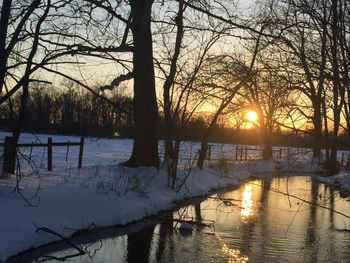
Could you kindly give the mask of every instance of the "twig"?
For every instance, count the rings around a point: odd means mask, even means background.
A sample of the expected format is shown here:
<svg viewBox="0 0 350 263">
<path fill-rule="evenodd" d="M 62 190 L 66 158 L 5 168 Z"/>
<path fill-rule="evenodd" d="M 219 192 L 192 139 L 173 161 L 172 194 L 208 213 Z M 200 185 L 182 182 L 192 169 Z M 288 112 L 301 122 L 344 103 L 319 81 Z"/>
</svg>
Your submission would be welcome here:
<svg viewBox="0 0 350 263">
<path fill-rule="evenodd" d="M 197 154 L 192 160 L 192 162 L 191 162 L 187 173 L 185 177 L 182 181 L 178 187 L 176 191 L 178 193 L 186 182 L 186 181 L 190 175 L 195 162 L 197 158 Z"/>
<path fill-rule="evenodd" d="M 69 255 L 62 257 L 49 256 L 45 256 L 42 260 L 43 261 L 47 260 L 52 259 L 60 261 L 64 261 L 69 258 L 85 255 L 87 254 L 86 251 L 85 251 L 78 246 L 74 244 L 68 239 L 62 235 L 58 233 L 53 230 L 46 227 L 37 227 L 36 232 L 40 232 L 40 231 L 48 233 L 56 236 L 60 238 L 73 248 L 78 251 L 77 253 Z"/>
<path fill-rule="evenodd" d="M 287 238 L 287 234 L 288 234 L 290 228 L 294 221 L 296 216 L 300 210 L 301 207 L 304 202 L 302 202 L 299 206 L 292 219 L 290 223 L 287 228 L 285 235 L 285 239 Z M 290 201 L 288 198 L 289 202 L 290 202 Z M 291 208 L 291 203 L 290 206 Z"/>
</svg>

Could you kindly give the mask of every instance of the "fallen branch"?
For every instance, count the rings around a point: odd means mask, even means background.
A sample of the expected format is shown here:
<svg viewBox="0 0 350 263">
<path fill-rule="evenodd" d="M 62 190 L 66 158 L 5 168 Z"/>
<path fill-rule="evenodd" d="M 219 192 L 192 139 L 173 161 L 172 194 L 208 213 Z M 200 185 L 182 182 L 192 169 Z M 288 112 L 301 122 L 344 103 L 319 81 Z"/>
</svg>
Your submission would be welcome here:
<svg viewBox="0 0 350 263">
<path fill-rule="evenodd" d="M 224 205 L 229 206 L 239 206 L 236 204 L 232 202 L 241 202 L 242 200 L 232 198 L 228 198 L 214 197 L 210 197 L 207 199 L 211 199 L 221 201 Z"/>
<path fill-rule="evenodd" d="M 85 255 L 87 254 L 86 251 L 85 251 L 78 246 L 72 243 L 69 239 L 58 233 L 53 230 L 46 227 L 37 227 L 36 232 L 41 232 L 39 231 L 45 232 L 51 234 L 60 238 L 73 248 L 78 251 L 77 253 L 69 255 L 63 257 L 47 256 L 43 257 L 42 261 L 50 260 L 55 259 L 53 260 L 63 261 L 67 260 L 67 259 L 79 256 Z"/>
</svg>

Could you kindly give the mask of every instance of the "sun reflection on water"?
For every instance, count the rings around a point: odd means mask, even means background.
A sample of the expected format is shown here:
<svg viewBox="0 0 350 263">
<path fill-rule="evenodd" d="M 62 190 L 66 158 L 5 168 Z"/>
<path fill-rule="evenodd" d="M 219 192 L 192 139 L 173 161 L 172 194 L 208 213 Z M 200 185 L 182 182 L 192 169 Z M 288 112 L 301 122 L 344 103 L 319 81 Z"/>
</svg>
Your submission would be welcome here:
<svg viewBox="0 0 350 263">
<path fill-rule="evenodd" d="M 245 255 L 240 252 L 241 251 L 237 249 L 233 249 L 229 248 L 225 243 L 222 248 L 222 250 L 227 256 L 228 254 L 228 263 L 245 263 L 249 261 L 249 260 L 248 256 Z"/>
<path fill-rule="evenodd" d="M 254 214 L 252 207 L 253 206 L 252 191 L 252 186 L 250 185 L 245 185 L 244 190 L 242 194 L 241 213 L 240 211 L 242 221 L 247 222 Z"/>
</svg>

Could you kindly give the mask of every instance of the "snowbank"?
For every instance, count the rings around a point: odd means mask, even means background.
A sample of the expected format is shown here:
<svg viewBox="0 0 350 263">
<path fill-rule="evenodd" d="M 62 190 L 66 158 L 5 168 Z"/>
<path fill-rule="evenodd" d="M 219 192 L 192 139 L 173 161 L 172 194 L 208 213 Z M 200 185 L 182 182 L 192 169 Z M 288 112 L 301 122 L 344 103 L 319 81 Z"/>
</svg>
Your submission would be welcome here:
<svg viewBox="0 0 350 263">
<path fill-rule="evenodd" d="M 288 160 L 269 160 L 265 161 L 263 160 L 259 160 L 249 163 L 248 164 L 248 171 L 254 174 L 275 173 L 310 173 L 318 169 L 309 161 L 297 159 L 290 159 Z"/>
<path fill-rule="evenodd" d="M 348 171 L 343 171 L 331 177 L 318 177 L 318 178 L 320 182 L 332 185 L 338 187 L 344 191 L 350 193 L 350 172 Z"/>
<path fill-rule="evenodd" d="M 172 208 L 175 202 L 190 197 L 207 195 L 211 190 L 237 185 L 256 173 L 295 171 L 309 171 L 313 168 L 298 156 L 281 161 L 226 162 L 226 158 L 232 160 L 235 155 L 235 146 L 214 144 L 212 148 L 212 157 L 217 160 L 208 162 L 203 170 L 191 167 L 191 162 L 185 158 L 181 160 L 175 190 L 170 189 L 167 176 L 164 171 L 144 167 L 134 169 L 118 166 L 117 163 L 124 161 L 130 156 L 132 148 L 132 140 L 118 140 L 86 138 L 84 148 L 83 169 L 79 170 L 74 168 L 77 164 L 78 149 L 72 148 L 68 150 L 64 147 L 55 147 L 53 156 L 54 172 L 46 172 L 46 150 L 41 148 L 29 149 L 21 149 L 22 154 L 30 155 L 33 163 L 37 163 L 37 171 L 31 174 L 32 168 L 25 161 L 21 159 L 21 171 L 25 173 L 18 184 L 16 177 L 4 178 L 0 179 L 0 262 L 22 251 L 58 240 L 56 235 L 36 230 L 41 227 L 48 228 L 66 237 L 71 236 L 74 232 L 91 227 L 102 227 L 116 225 L 123 225 Z M 199 148 L 199 143 L 184 142 L 181 148 L 181 155 L 194 158 Z M 46 142 L 48 135 L 38 135 L 24 134 L 20 136 L 22 142 Z M 57 136 L 52 136 L 54 141 L 78 141 L 79 137 Z M 163 145 L 160 143 L 160 153 Z M 4 137 L 6 133 L 0 133 Z"/>
<path fill-rule="evenodd" d="M 113 166 L 98 166 L 88 167 L 81 170 L 66 170 L 65 174 L 55 173 L 43 173 L 39 175 L 24 176 L 20 182 L 20 192 L 14 191 L 17 182 L 15 177 L 0 179 L 0 186 L 0 261 L 4 261 L 9 257 L 21 251 L 55 241 L 60 238 L 48 233 L 37 231 L 37 227 L 45 227 L 51 229 L 60 234 L 67 237 L 79 230 L 89 228 L 89 226 L 100 227 L 115 225 L 123 225 L 157 213 L 163 210 L 171 209 L 176 201 L 189 197 L 209 194 L 211 190 L 239 184 L 239 180 L 249 178 L 249 172 L 243 167 L 230 168 L 226 175 L 214 168 L 208 168 L 201 170 L 193 168 L 189 176 L 189 167 L 185 167 L 179 171 L 180 178 L 177 182 L 175 191 L 168 188 L 168 180 L 165 172 L 150 168 L 140 168 L 132 169 L 115 165 Z"/>
</svg>

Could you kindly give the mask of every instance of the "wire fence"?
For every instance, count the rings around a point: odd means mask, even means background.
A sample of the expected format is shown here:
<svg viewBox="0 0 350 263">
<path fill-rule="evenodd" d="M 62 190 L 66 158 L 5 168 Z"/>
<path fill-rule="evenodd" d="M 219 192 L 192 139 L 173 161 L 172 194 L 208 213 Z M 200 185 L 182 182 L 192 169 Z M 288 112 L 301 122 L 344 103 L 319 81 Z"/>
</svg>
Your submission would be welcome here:
<svg viewBox="0 0 350 263">
<path fill-rule="evenodd" d="M 52 172 L 53 166 L 53 147 L 66 147 L 66 162 L 68 159 L 69 151 L 70 147 L 77 146 L 79 147 L 78 170 L 82 168 L 83 155 L 84 143 L 84 137 L 81 137 L 79 142 L 69 142 L 71 141 L 63 142 L 53 142 L 51 137 L 47 138 L 47 143 L 38 142 L 24 143 L 17 143 L 16 145 L 14 138 L 10 136 L 6 136 L 4 142 L 0 144 L 1 149 L 3 154 L 1 155 L 2 167 L 2 173 L 4 174 L 9 173 L 13 174 L 15 170 L 16 162 L 17 158 L 19 166 L 19 155 L 28 162 L 28 164 L 32 163 L 33 149 L 36 148 L 41 148 L 47 151 L 47 170 Z M 25 148 L 29 149 L 28 155 L 24 155 L 20 148 Z"/>
</svg>

